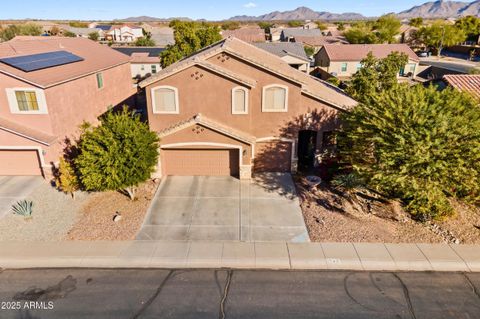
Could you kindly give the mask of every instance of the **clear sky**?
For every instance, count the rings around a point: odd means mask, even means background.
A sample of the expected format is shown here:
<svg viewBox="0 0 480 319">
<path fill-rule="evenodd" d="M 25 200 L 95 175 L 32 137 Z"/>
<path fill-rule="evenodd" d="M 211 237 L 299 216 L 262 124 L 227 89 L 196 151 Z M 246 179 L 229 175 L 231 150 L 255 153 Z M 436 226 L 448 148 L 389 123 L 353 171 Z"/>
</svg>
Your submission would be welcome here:
<svg viewBox="0 0 480 319">
<path fill-rule="evenodd" d="M 237 15 L 260 15 L 276 10 L 280 11 L 291 10 L 303 5 L 317 11 L 327 11 L 335 13 L 352 12 L 360 13 L 367 16 L 378 16 L 385 13 L 398 12 L 423 3 L 428 0 L 242 0 L 143 0 L 1 0 L 0 5 L 0 19 L 22 19 L 26 18 L 47 19 L 71 19 L 94 20 L 106 20 L 145 15 L 163 18 L 174 17 L 187 17 L 195 19 L 222 20 Z"/>
</svg>

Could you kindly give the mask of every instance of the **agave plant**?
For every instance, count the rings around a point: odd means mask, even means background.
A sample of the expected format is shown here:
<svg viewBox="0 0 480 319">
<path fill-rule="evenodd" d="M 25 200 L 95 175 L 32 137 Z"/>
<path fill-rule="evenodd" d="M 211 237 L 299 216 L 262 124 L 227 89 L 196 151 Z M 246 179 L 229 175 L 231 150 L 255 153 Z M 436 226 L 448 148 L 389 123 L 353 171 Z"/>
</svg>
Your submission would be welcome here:
<svg viewBox="0 0 480 319">
<path fill-rule="evenodd" d="M 12 204 L 12 209 L 14 213 L 14 214 L 22 216 L 26 219 L 32 218 L 33 206 L 33 201 L 22 200 L 20 201 L 19 201 L 13 205 Z"/>
</svg>

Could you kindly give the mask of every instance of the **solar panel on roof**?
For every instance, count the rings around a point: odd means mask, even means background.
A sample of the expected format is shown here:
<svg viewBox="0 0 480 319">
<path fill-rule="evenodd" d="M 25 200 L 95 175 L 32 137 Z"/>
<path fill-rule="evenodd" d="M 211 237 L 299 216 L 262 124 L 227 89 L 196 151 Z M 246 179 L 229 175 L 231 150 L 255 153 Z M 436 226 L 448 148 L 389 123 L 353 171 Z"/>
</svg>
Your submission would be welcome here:
<svg viewBox="0 0 480 319">
<path fill-rule="evenodd" d="M 4 58 L 0 58 L 0 62 L 4 63 L 8 65 L 21 70 L 25 72 L 29 72 L 67 64 L 77 62 L 85 60 L 84 59 L 69 52 L 65 51 L 55 51 L 51 52 L 29 55 Z"/>
</svg>

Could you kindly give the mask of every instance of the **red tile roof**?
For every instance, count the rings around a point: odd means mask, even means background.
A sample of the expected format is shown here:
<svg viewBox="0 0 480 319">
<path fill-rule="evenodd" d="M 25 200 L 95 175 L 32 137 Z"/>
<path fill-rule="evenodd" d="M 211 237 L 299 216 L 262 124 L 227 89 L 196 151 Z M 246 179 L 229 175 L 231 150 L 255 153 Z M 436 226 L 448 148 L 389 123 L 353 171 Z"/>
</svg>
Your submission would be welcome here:
<svg viewBox="0 0 480 319">
<path fill-rule="evenodd" d="M 57 51 L 61 50 L 70 52 L 84 59 L 83 61 L 48 68 L 29 72 L 25 72 L 0 62 L 0 72 L 20 79 L 42 88 L 48 87 L 71 80 L 85 76 L 96 72 L 129 62 L 129 57 L 106 46 L 97 43 L 88 39 L 79 37 L 74 38 L 62 37 L 46 37 L 20 36 L 6 42 L 0 43 L 0 57 L 12 57 Z"/>
<path fill-rule="evenodd" d="M 444 78 L 447 83 L 451 86 L 461 91 L 470 93 L 476 97 L 480 98 L 480 75 L 475 75 L 459 74 L 457 75 L 445 75 Z"/>
<path fill-rule="evenodd" d="M 377 58 L 386 58 L 390 53 L 395 52 L 405 53 L 411 60 L 419 61 L 418 57 L 408 45 L 404 44 L 353 44 L 335 45 L 325 44 L 323 47 L 331 61 L 360 61 L 365 58 L 370 51 Z"/>
</svg>

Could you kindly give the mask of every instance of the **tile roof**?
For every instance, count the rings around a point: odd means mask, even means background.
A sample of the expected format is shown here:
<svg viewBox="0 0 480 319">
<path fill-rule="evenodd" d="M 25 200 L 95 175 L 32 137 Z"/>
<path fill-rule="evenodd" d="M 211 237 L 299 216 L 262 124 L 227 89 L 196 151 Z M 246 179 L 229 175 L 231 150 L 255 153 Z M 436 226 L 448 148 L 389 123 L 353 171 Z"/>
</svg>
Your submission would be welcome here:
<svg viewBox="0 0 480 319">
<path fill-rule="evenodd" d="M 284 37 L 293 37 L 295 38 L 299 36 L 304 37 L 315 37 L 322 36 L 322 33 L 320 29 L 313 29 L 293 28 L 286 28 L 282 30 L 282 32 Z"/>
<path fill-rule="evenodd" d="M 458 90 L 470 93 L 476 97 L 480 99 L 480 75 L 476 75 L 460 74 L 454 75 L 450 74 L 444 76 L 444 80 L 450 85 Z"/>
<path fill-rule="evenodd" d="M 0 130 L 4 130 L 6 131 L 23 137 L 34 141 L 39 142 L 45 145 L 49 145 L 53 143 L 57 138 L 56 136 L 50 135 L 27 127 L 21 124 L 7 120 L 7 119 L 0 117 Z"/>
<path fill-rule="evenodd" d="M 232 137 L 236 139 L 250 144 L 255 142 L 256 138 L 249 134 L 236 130 L 217 122 L 210 119 L 199 113 L 192 117 L 188 119 L 178 122 L 167 128 L 159 132 L 158 133 L 159 137 L 164 137 L 196 124 L 203 125 L 212 129 L 216 131 L 227 135 Z"/>
<path fill-rule="evenodd" d="M 38 37 L 24 36 L 18 37 L 6 42 L 0 43 L 0 57 L 12 57 L 57 51 L 61 50 L 70 52 L 84 59 L 83 61 L 58 66 L 29 72 L 25 72 L 0 62 L 0 72 L 22 80 L 42 88 L 46 88 L 52 86 L 125 63 L 129 62 L 129 57 L 110 48 L 85 38 L 55 37 Z"/>
<path fill-rule="evenodd" d="M 331 61 L 360 61 L 365 58 L 370 51 L 376 58 L 384 58 L 394 51 L 407 54 L 410 59 L 415 61 L 419 61 L 419 58 L 407 44 L 351 44 L 337 45 L 326 44 L 323 47 Z"/>
<path fill-rule="evenodd" d="M 232 36 L 237 38 L 243 41 L 250 42 L 265 42 L 266 38 L 264 29 L 262 29 L 258 27 L 252 28 L 254 27 L 245 27 L 247 28 L 242 28 L 234 30 L 228 30 L 222 31 L 222 37 L 225 38 Z"/>
<path fill-rule="evenodd" d="M 130 63 L 138 64 L 145 63 L 160 63 L 160 59 L 157 55 L 157 57 L 152 57 L 147 53 L 136 52 L 131 55 Z"/>
<path fill-rule="evenodd" d="M 294 41 L 302 43 L 306 45 L 317 47 L 323 46 L 327 44 L 349 44 L 349 42 L 342 36 L 324 36 L 312 37 L 307 37 L 297 36 Z"/>
<path fill-rule="evenodd" d="M 275 55 L 234 37 L 229 37 L 211 45 L 183 59 L 161 70 L 156 74 L 141 82 L 139 86 L 144 87 L 148 85 L 182 70 L 200 61 L 204 61 L 217 54 L 224 52 L 232 55 L 278 75 L 300 84 L 302 87 L 302 92 L 335 107 L 343 109 L 347 109 L 356 105 L 357 103 L 342 91 L 324 81 L 320 80 L 301 71 L 294 69 L 279 57 Z M 243 75 L 237 73 L 236 76 L 244 79 Z"/>
<path fill-rule="evenodd" d="M 303 45 L 301 43 L 293 42 L 265 42 L 263 43 L 254 43 L 255 46 L 259 48 L 281 57 L 287 56 L 291 56 L 306 60 L 306 61 L 310 61 L 307 56 L 304 49 Z"/>
</svg>

